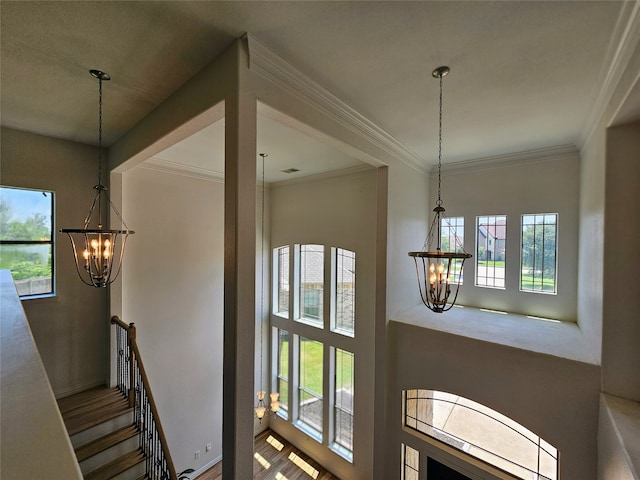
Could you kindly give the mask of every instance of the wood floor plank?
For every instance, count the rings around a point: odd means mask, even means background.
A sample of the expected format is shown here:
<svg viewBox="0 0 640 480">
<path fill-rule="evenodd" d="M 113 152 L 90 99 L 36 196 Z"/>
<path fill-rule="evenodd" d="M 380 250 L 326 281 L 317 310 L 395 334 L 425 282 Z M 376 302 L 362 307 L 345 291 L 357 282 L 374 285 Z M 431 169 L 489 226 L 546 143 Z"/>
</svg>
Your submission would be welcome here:
<svg viewBox="0 0 640 480">
<path fill-rule="evenodd" d="M 309 457 L 294 447 L 288 442 L 271 430 L 266 430 L 257 436 L 255 440 L 255 451 L 263 461 L 263 465 L 254 457 L 254 480 L 274 480 L 279 474 L 288 480 L 310 480 L 314 477 L 293 462 L 291 455 L 296 455 L 302 462 L 306 462 L 311 473 L 317 472 L 314 480 L 341 480 Z M 196 478 L 198 480 L 222 480 L 222 461 Z M 278 450 L 268 442 L 269 436 L 283 444 L 282 450 Z"/>
</svg>

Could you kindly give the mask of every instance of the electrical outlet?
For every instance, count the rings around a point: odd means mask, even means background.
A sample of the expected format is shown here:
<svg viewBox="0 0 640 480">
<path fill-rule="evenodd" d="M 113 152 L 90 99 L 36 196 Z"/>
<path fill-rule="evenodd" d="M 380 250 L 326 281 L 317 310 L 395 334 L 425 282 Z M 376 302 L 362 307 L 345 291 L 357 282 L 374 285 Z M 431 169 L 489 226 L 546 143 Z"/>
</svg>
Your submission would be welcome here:
<svg viewBox="0 0 640 480">
<path fill-rule="evenodd" d="M 194 457 L 195 459 L 199 459 L 200 455 L 200 450 L 196 450 L 198 451 L 195 451 Z"/>
<path fill-rule="evenodd" d="M 211 451 L 212 447 L 212 444 L 210 443 L 208 443 L 205 448 L 206 449 L 206 453 L 207 452 Z"/>
</svg>

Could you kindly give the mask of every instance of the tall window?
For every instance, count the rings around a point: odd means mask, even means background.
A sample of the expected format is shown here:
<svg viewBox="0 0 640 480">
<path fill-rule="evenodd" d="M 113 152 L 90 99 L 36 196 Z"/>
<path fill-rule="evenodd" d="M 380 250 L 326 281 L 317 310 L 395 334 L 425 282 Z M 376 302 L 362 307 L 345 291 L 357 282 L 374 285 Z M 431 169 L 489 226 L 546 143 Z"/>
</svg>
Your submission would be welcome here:
<svg viewBox="0 0 640 480">
<path fill-rule="evenodd" d="M 286 330 L 278 329 L 276 328 L 277 341 L 276 386 L 276 391 L 280 393 L 280 408 L 277 412 L 284 418 L 288 418 L 289 407 L 288 403 L 289 383 L 288 371 L 289 367 L 289 334 Z"/>
<path fill-rule="evenodd" d="M 6 187 L 0 187 L 0 268 L 10 270 L 20 296 L 25 297 L 32 295 L 52 294 L 54 290 L 53 274 L 54 258 L 54 224 L 53 217 L 54 205 L 53 192 Z"/>
<path fill-rule="evenodd" d="M 276 287 L 274 302 L 274 313 L 278 315 L 288 316 L 289 310 L 289 260 L 290 250 L 288 245 L 274 249 L 274 270 L 275 274 L 274 279 L 274 283 Z"/>
<path fill-rule="evenodd" d="M 323 343 L 303 337 L 299 337 L 299 364 L 298 399 L 298 420 L 309 432 L 313 436 L 320 440 L 322 439 L 323 409 Z"/>
<path fill-rule="evenodd" d="M 319 327 L 323 327 L 323 302 L 324 280 L 324 246 L 320 245 L 302 245 L 300 248 L 300 310 L 299 314 L 300 318 L 307 322 Z"/>
<path fill-rule="evenodd" d="M 495 215 L 493 216 L 481 216 L 477 217 L 476 240 L 476 286 L 480 286 L 500 288 L 505 289 L 505 263 L 507 220 L 505 215 Z"/>
<path fill-rule="evenodd" d="M 520 287 L 521 291 L 556 294 L 557 248 L 557 214 L 532 214 L 530 215 L 522 215 L 521 234 L 521 266 Z"/>
<path fill-rule="evenodd" d="M 354 376 L 355 312 L 355 290 L 356 252 L 328 245 L 308 244 L 298 244 L 274 248 L 273 253 L 273 285 L 272 296 L 274 304 L 272 320 L 272 385 L 280 394 L 281 407 L 278 415 L 349 462 L 353 462 L 354 438 Z M 286 310 L 290 304 L 291 312 Z"/>
<path fill-rule="evenodd" d="M 353 450 L 353 405 L 354 383 L 354 354 L 345 350 L 335 348 L 335 378 L 334 401 L 334 435 L 335 449 L 344 456 L 350 457 Z"/>
<path fill-rule="evenodd" d="M 352 336 L 354 335 L 355 310 L 355 282 L 356 278 L 355 261 L 355 252 L 339 248 L 333 248 L 335 269 L 334 282 L 333 288 L 335 293 L 335 311 L 333 317 L 333 328 L 336 332 Z"/>
<path fill-rule="evenodd" d="M 452 251 L 458 253 L 464 253 L 464 217 L 441 218 L 441 245 L 442 251 Z M 463 284 L 462 273 L 462 259 L 455 259 L 452 264 L 450 276 L 452 281 Z"/>
</svg>

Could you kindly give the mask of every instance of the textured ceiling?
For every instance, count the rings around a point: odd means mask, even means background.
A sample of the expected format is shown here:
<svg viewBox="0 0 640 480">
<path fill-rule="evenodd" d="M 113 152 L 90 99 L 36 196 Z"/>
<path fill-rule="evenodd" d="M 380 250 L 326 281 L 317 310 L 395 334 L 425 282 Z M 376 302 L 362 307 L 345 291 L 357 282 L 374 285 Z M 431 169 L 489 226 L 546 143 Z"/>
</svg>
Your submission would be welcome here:
<svg viewBox="0 0 640 480">
<path fill-rule="evenodd" d="M 438 82 L 431 77 L 432 68 L 445 64 L 453 69 L 444 84 L 444 163 L 546 147 L 578 143 L 605 79 L 616 44 L 623 2 L 611 1 L 473 1 L 257 2 L 173 1 L 41 2 L 3 1 L 1 11 L 1 125 L 95 145 L 96 139 L 97 82 L 87 72 L 93 67 L 109 72 L 113 79 L 104 86 L 104 144 L 111 145 L 246 31 L 415 152 L 428 169 L 437 159 L 437 126 Z"/>
</svg>

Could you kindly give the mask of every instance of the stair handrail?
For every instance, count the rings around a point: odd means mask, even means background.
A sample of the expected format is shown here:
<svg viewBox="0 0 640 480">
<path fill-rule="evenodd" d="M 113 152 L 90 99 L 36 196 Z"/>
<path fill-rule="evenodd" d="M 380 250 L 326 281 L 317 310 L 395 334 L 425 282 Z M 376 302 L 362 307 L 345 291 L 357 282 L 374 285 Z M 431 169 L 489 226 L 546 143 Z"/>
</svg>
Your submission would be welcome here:
<svg viewBox="0 0 640 480">
<path fill-rule="evenodd" d="M 145 432 L 142 425 L 151 423 L 156 431 L 147 433 L 152 441 L 160 443 L 162 454 L 158 460 L 154 458 L 158 452 L 144 452 L 147 458 L 147 476 L 153 480 L 179 480 L 172 460 L 155 401 L 150 388 L 148 379 L 136 340 L 136 328 L 134 323 L 127 324 L 116 315 L 111 317 L 111 323 L 124 330 L 127 336 L 127 345 L 129 349 L 129 355 L 125 355 L 118 351 L 117 366 L 118 375 L 117 388 L 128 400 L 130 407 L 134 408 L 134 420 L 142 436 Z M 136 396 L 135 373 L 136 365 L 139 373 L 141 386 L 144 390 L 151 415 L 150 419 L 142 418 L 141 392 Z M 125 357 L 127 366 L 121 365 L 121 357 Z M 162 459 L 166 464 L 166 469 L 161 467 Z M 142 443 L 150 439 L 140 439 Z M 146 450 L 142 444 L 141 449 Z"/>
</svg>

